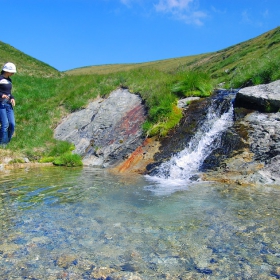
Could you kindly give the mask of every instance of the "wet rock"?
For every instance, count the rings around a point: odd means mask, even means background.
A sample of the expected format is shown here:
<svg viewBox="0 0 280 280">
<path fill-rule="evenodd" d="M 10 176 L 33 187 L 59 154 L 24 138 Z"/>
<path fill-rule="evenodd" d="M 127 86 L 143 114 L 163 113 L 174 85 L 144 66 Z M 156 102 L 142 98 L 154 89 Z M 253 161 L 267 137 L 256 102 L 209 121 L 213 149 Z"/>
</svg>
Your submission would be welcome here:
<svg viewBox="0 0 280 280">
<path fill-rule="evenodd" d="M 155 153 L 154 157 L 154 161 L 147 165 L 146 172 L 152 175 L 157 172 L 158 167 L 161 163 L 170 160 L 171 156 L 179 152 L 185 148 L 188 143 L 195 133 L 200 124 L 205 118 L 205 113 L 207 110 L 208 105 L 209 107 L 210 98 L 206 98 L 204 99 L 196 100 L 191 103 L 183 112 L 183 117 L 180 122 L 178 126 L 171 130 L 168 134 L 168 136 L 160 140 L 159 151 Z"/>
<path fill-rule="evenodd" d="M 272 184 L 280 184 L 280 173 L 279 169 L 280 161 L 280 153 L 279 149 L 280 137 L 280 130 L 279 113 L 269 114 L 255 112 L 246 116 L 242 121 L 243 126 L 246 127 L 247 133 L 246 139 L 242 138 L 244 142 L 244 149 L 235 150 L 233 155 L 225 159 L 216 172 L 209 172 L 205 176 L 212 180 L 216 180 L 229 183 L 233 182 L 239 185 Z"/>
<path fill-rule="evenodd" d="M 243 123 L 248 127 L 249 138 L 249 142 L 251 147 L 252 152 L 254 152 L 256 160 L 259 160 L 264 162 L 280 154 L 280 112 L 273 114 L 268 114 L 255 112 L 246 116 Z"/>
<path fill-rule="evenodd" d="M 0 253 L 1 251 L 3 255 L 9 255 L 13 254 L 13 253 L 21 248 L 22 247 L 17 244 L 13 243 L 5 243 L 7 242 L 0 244 Z"/>
<path fill-rule="evenodd" d="M 126 263 L 122 265 L 121 268 L 123 271 L 129 271 L 133 272 L 137 270 L 137 269 L 133 264 L 129 263 Z"/>
<path fill-rule="evenodd" d="M 135 151 L 130 154 L 126 160 L 125 158 L 125 160 L 115 167 L 111 169 L 112 172 L 123 173 L 129 173 L 134 172 L 140 174 L 145 173 L 146 167 L 154 161 L 154 154 L 155 154 L 159 151 L 160 143 L 155 137 L 151 138 L 147 138 L 143 143 L 143 144 L 136 148 Z"/>
<path fill-rule="evenodd" d="M 55 261 L 55 265 L 56 265 L 65 269 L 69 268 L 72 265 L 77 265 L 78 261 L 76 257 L 77 256 L 69 255 L 61 255 L 63 256 L 59 256 Z"/>
<path fill-rule="evenodd" d="M 142 278 L 135 273 L 126 273 L 118 272 L 120 273 L 115 273 L 110 276 L 111 277 L 107 279 L 109 280 L 142 280 Z"/>
<path fill-rule="evenodd" d="M 183 150 L 188 146 L 190 142 L 197 134 L 197 133 L 207 118 L 209 106 L 213 107 L 213 111 L 218 111 L 222 114 L 228 111 L 231 106 L 233 97 L 235 96 L 235 93 L 220 91 L 222 92 L 217 92 L 212 96 L 208 98 L 203 98 L 193 101 L 183 112 L 184 115 L 179 124 L 179 125 L 170 131 L 167 137 L 161 140 L 159 152 L 155 154 L 154 161 L 147 165 L 147 173 L 151 175 L 156 175 L 159 171 L 161 163 L 169 161 L 172 156 Z M 205 160 L 200 167 L 200 171 L 204 171 L 218 167 L 221 162 L 230 155 L 231 155 L 233 151 L 243 145 L 237 133 L 233 130 L 228 130 L 211 144 L 216 147 Z M 221 140 L 221 146 L 216 144 Z M 203 132 L 199 131 L 201 135 Z"/>
<path fill-rule="evenodd" d="M 191 102 L 195 100 L 199 100 L 201 98 L 199 97 L 190 97 L 186 98 L 178 100 L 177 106 L 180 108 L 186 108 L 190 103 Z"/>
<path fill-rule="evenodd" d="M 94 279 L 115 279 L 110 276 L 110 275 L 115 272 L 116 272 L 116 270 L 112 268 L 106 267 L 100 267 L 96 268 L 92 271 L 91 276 L 92 277 L 94 277 Z"/>
<path fill-rule="evenodd" d="M 248 128 L 248 135 L 249 137 L 248 142 L 250 146 L 250 150 L 254 153 L 254 162 L 259 162 L 265 166 L 255 174 L 252 179 L 258 183 L 279 184 L 280 182 L 280 173 L 279 169 L 280 161 L 280 113 L 274 113 L 268 114 L 255 112 L 250 114 L 244 118 L 244 123 Z"/>
<path fill-rule="evenodd" d="M 219 165 L 220 169 L 215 172 L 211 171 L 204 175 L 204 179 L 217 180 L 226 183 L 235 183 L 241 186 L 247 185 L 266 184 L 280 184 L 280 173 L 279 169 L 280 159 L 280 112 L 270 113 L 260 112 L 256 110 L 252 110 L 252 108 L 265 111 L 261 106 L 264 101 L 271 102 L 275 108 L 280 104 L 277 100 L 280 100 L 280 80 L 270 84 L 245 88 L 238 93 L 236 99 L 235 106 L 245 106 L 251 110 L 235 107 L 235 124 L 224 134 L 228 136 L 231 131 L 235 136 L 232 141 L 228 138 L 230 141 L 223 141 L 222 146 L 227 142 L 239 141 L 227 156 L 223 160 Z M 254 106 L 245 103 L 255 102 Z"/>
<path fill-rule="evenodd" d="M 207 268 L 203 268 L 195 267 L 196 271 L 200 272 L 198 273 L 207 274 L 212 274 L 213 272 L 211 269 Z"/>
</svg>

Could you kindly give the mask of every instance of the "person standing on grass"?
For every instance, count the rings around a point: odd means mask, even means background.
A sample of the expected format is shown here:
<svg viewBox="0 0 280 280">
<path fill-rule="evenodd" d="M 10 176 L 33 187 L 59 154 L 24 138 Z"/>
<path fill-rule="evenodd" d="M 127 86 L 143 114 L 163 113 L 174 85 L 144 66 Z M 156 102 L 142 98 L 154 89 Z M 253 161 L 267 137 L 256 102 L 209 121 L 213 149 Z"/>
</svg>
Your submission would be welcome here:
<svg viewBox="0 0 280 280">
<path fill-rule="evenodd" d="M 15 129 L 15 120 L 13 107 L 15 106 L 15 100 L 12 94 L 12 81 L 10 77 L 16 72 L 16 67 L 13 63 L 9 62 L 3 66 L 0 76 L 0 126 L 1 124 L 0 131 L 0 144 L 3 148 L 8 143 L 9 143 L 11 139 Z"/>
</svg>

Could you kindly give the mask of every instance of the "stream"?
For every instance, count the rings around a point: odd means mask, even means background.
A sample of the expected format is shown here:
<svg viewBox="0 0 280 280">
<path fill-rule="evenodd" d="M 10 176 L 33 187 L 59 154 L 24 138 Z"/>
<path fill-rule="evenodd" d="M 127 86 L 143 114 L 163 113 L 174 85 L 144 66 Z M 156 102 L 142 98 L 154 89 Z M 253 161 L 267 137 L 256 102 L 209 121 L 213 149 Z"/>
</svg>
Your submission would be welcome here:
<svg viewBox="0 0 280 280">
<path fill-rule="evenodd" d="M 234 117 L 231 95 L 225 95 L 222 99 L 219 95 L 210 105 L 198 129 L 184 149 L 159 165 L 148 175 L 126 174 L 111 174 L 108 169 L 88 167 L 76 168 L 50 167 L 1 171 L 0 186 L 0 279 L 6 280 L 16 279 L 51 280 L 60 279 L 87 280 L 96 279 L 100 280 L 213 279 L 280 279 L 280 186 L 246 186 L 201 181 L 202 166 L 206 158 L 220 146 L 223 133 L 232 126 Z"/>
<path fill-rule="evenodd" d="M 157 184 L 152 189 L 150 179 L 139 175 L 112 175 L 106 169 L 90 168 L 76 168 L 44 167 L 46 168 L 21 169 L 1 173 L 0 186 L 0 279 L 148 279 L 280 279 L 280 210 L 279 206 L 280 188 L 258 187 L 243 187 L 232 185 L 220 185 L 216 183 L 195 181 L 174 192 L 158 192 Z"/>
</svg>

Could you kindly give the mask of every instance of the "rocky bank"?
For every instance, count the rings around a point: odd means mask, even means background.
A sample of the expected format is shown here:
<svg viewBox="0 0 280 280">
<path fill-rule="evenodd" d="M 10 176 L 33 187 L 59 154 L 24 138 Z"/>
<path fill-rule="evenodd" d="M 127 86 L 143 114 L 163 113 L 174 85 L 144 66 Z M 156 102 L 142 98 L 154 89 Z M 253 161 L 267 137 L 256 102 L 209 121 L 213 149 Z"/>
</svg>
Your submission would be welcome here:
<svg viewBox="0 0 280 280">
<path fill-rule="evenodd" d="M 204 175 L 204 180 L 214 180 L 231 183 L 232 182 L 241 185 L 248 184 L 255 185 L 262 184 L 271 185 L 280 185 L 280 171 L 279 171 L 280 157 L 280 80 L 268 84 L 249 87 L 242 89 L 237 93 L 235 101 L 235 122 L 231 132 L 234 132 L 235 140 L 242 144 L 232 151 L 216 170 L 209 172 Z"/>
<path fill-rule="evenodd" d="M 147 156 L 145 157 L 144 153 L 145 147 L 149 148 L 158 146 L 153 144 L 151 139 L 146 139 L 143 135 L 142 125 L 146 119 L 146 109 L 139 95 L 131 94 L 126 88 L 119 88 L 112 92 L 108 98 L 98 98 L 87 106 L 87 108 L 71 114 L 61 121 L 55 130 L 54 135 L 55 139 L 64 140 L 73 143 L 75 147 L 74 153 L 81 155 L 85 166 L 91 166 L 114 167 L 126 161 L 125 165 L 119 168 L 128 167 L 132 155 L 135 157 L 140 154 L 139 160 L 153 160 Z M 139 168 L 143 169 L 145 167 L 141 165 Z"/>
<path fill-rule="evenodd" d="M 160 155 L 165 154 L 164 160 L 168 159 L 174 151 L 174 147 L 179 151 L 186 144 L 186 140 L 195 132 L 189 128 L 195 128 L 194 122 L 205 111 L 206 99 L 192 100 L 191 106 L 187 106 L 189 100 L 180 100 L 177 105 L 183 109 L 185 116 L 180 125 L 169 134 L 167 138 L 159 140 L 151 139 L 145 139 L 141 127 L 146 118 L 145 106 L 139 96 L 130 93 L 128 89 L 119 88 L 111 93 L 108 98 L 100 98 L 89 104 L 87 108 L 66 117 L 55 130 L 54 135 L 56 139 L 65 140 L 74 144 L 76 148 L 74 152 L 82 155 L 84 165 L 109 167 L 118 172 L 132 171 L 142 173 L 147 172 L 146 166 L 162 159 Z M 243 88 L 237 93 L 234 104 L 235 116 L 235 125 L 225 133 L 224 140 L 230 146 L 225 153 L 224 149 L 219 152 L 219 158 L 213 166 L 212 170 L 208 168 L 202 178 L 206 180 L 214 180 L 244 184 L 280 184 L 279 164 L 280 160 L 280 115 L 279 111 L 280 105 L 280 80 L 269 84 Z M 177 140 L 172 141 L 173 137 L 181 131 L 182 142 Z M 187 124 L 191 119 L 193 123 L 188 125 L 182 130 L 182 123 Z M 168 146 L 172 146 L 173 150 L 168 150 Z M 215 157 L 212 153 L 211 160 Z"/>
</svg>

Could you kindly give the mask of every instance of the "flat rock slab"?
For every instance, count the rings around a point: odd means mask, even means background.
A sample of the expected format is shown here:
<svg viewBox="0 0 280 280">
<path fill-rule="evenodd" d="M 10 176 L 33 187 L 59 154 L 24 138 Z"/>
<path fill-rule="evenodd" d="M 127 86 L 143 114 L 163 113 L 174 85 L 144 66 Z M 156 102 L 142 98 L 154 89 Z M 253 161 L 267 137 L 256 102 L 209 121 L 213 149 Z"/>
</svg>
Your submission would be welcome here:
<svg viewBox="0 0 280 280">
<path fill-rule="evenodd" d="M 257 110 L 263 112 L 277 112 L 280 108 L 280 80 L 267 84 L 265 84 L 249 87 L 244 88 L 239 91 L 236 96 L 235 105 L 237 107 L 242 107 Z"/>
</svg>

